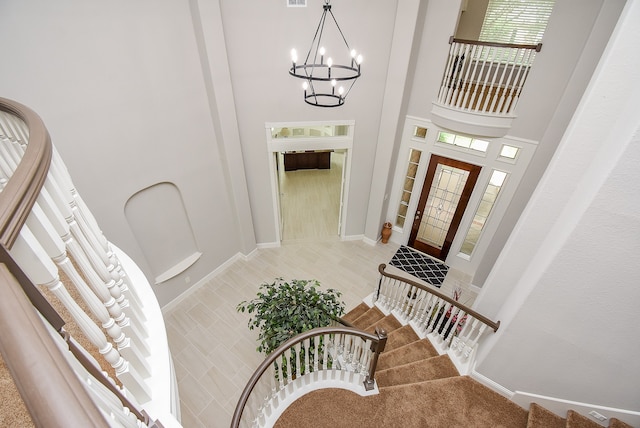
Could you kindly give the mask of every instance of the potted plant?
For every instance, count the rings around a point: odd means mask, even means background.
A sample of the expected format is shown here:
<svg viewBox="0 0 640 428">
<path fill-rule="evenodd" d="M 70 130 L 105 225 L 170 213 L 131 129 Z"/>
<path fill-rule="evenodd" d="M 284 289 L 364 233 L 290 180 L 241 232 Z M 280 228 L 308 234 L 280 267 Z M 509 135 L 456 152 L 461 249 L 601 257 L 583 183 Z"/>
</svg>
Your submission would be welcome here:
<svg viewBox="0 0 640 428">
<path fill-rule="evenodd" d="M 238 312 L 246 312 L 251 315 L 248 324 L 250 330 L 256 328 L 260 330 L 257 351 L 268 355 L 281 344 L 290 338 L 305 331 L 318 327 L 327 326 L 344 314 L 344 302 L 340 301 L 341 292 L 333 289 L 320 290 L 320 283 L 316 280 L 292 280 L 288 282 L 279 277 L 272 283 L 266 283 L 260 284 L 256 299 L 241 302 L 237 307 Z"/>
</svg>

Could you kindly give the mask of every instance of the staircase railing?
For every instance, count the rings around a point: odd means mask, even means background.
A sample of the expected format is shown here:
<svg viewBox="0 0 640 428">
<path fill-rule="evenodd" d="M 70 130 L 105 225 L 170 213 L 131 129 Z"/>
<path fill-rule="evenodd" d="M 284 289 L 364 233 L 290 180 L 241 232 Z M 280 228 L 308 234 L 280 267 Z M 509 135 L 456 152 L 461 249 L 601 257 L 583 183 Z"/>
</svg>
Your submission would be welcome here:
<svg viewBox="0 0 640 428">
<path fill-rule="evenodd" d="M 449 55 L 438 95 L 437 103 L 450 108 L 472 112 L 490 113 L 494 115 L 513 115 L 521 92 L 534 60 L 536 52 L 541 50 L 542 44 L 532 45 L 520 45 L 483 42 L 451 38 Z"/>
<path fill-rule="evenodd" d="M 0 280 L 3 307 L 0 327 L 0 350 L 36 426 L 157 426 L 136 403 L 151 400 L 148 333 L 144 323 L 149 313 L 142 310 L 141 300 L 119 260 L 76 191 L 61 160 L 54 149 L 45 126 L 37 114 L 25 106 L 0 97 L 0 262 L 3 270 Z M 110 379 L 92 356 L 75 342 L 64 329 L 65 322 L 37 287 L 49 289 L 67 309 L 88 340 L 111 366 L 122 386 Z M 83 302 L 74 301 L 67 289 L 73 285 Z M 57 269 L 62 270 L 69 280 L 63 283 Z M 79 267 L 80 273 L 68 257 L 67 250 Z M 168 369 L 165 373 L 155 373 L 158 379 L 165 375 L 170 378 Z M 166 345 L 162 357 L 169 352 Z"/>
<path fill-rule="evenodd" d="M 454 357 L 464 364 L 468 361 L 476 347 L 488 328 L 495 332 L 500 327 L 500 321 L 494 321 L 440 292 L 410 279 L 385 272 L 386 264 L 379 265 L 380 279 L 373 296 L 373 301 L 384 310 L 392 313 L 405 322 L 410 323 L 419 334 L 430 337 L 432 342 L 438 347 L 441 352 L 451 351 Z"/>
<path fill-rule="evenodd" d="M 272 426 L 282 412 L 293 400 L 304 392 L 325 387 L 342 387 L 356 391 L 360 390 L 369 391 L 375 388 L 374 377 L 379 354 L 383 351 L 386 343 L 386 332 L 379 330 L 372 334 L 354 328 L 333 326 L 313 329 L 303 333 L 285 342 L 269 355 L 255 371 L 242 393 L 235 410 L 231 424 L 231 428 Z"/>
</svg>

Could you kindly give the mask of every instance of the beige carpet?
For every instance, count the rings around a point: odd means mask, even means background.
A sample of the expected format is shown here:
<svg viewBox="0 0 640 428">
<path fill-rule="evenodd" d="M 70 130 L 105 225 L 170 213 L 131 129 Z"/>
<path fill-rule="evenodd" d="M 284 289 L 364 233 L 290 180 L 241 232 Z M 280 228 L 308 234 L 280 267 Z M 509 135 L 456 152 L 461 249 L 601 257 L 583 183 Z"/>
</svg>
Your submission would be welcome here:
<svg viewBox="0 0 640 428">
<path fill-rule="evenodd" d="M 361 397 L 353 392 L 336 389 L 323 390 L 310 393 L 304 396 L 287 409 L 274 426 L 280 428 L 311 426 L 320 428 L 365 426 L 378 427 L 404 427 L 408 428 L 429 427 L 525 427 L 527 422 L 527 411 L 497 394 L 487 393 L 482 386 L 469 377 L 458 376 L 454 378 L 442 379 L 414 384 L 409 387 L 403 385 L 380 389 L 380 394 L 369 397 Z"/>
<path fill-rule="evenodd" d="M 374 396 L 364 397 L 352 392 L 340 389 L 326 389 L 308 393 L 289 406 L 275 424 L 275 428 L 314 427 L 320 428 L 361 427 L 446 428 L 457 427 L 498 428 L 502 427 L 543 428 L 596 428 L 601 426 L 588 418 L 570 410 L 565 419 L 532 402 L 529 411 L 467 376 L 460 376 L 448 355 L 439 355 L 427 339 L 420 340 L 409 326 L 400 327 L 397 321 L 374 308 L 369 310 L 362 304 L 346 315 L 350 323 L 361 329 L 371 331 L 376 326 L 383 326 L 389 329 L 389 346 L 380 357 L 376 379 L 380 393 Z M 630 428 L 630 426 L 614 418 L 609 423 L 609 428 Z"/>
<path fill-rule="evenodd" d="M 0 395 L 2 398 L 2 404 L 0 412 L 0 427 L 30 427 L 34 426 L 30 416 L 22 400 L 19 395 L 18 391 L 6 365 L 0 355 Z"/>
</svg>

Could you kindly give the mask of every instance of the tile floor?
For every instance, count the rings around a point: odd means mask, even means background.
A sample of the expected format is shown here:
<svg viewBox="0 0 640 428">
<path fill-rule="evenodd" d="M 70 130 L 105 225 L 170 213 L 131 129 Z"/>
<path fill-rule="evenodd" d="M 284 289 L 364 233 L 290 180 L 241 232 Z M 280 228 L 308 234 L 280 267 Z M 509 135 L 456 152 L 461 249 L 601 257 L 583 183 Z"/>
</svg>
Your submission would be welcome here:
<svg viewBox="0 0 640 428">
<path fill-rule="evenodd" d="M 183 425 L 188 428 L 215 427 L 228 427 L 237 401 L 246 382 L 264 357 L 256 351 L 258 332 L 247 329 L 248 315 L 236 312 L 237 303 L 253 298 L 260 284 L 281 277 L 287 279 L 318 279 L 323 287 L 340 289 L 347 310 L 354 307 L 373 291 L 378 279 L 377 267 L 381 263 L 388 263 L 399 246 L 391 243 L 372 246 L 360 241 L 340 241 L 337 237 L 305 242 L 284 242 L 280 248 L 260 249 L 247 261 L 239 259 L 214 278 L 193 290 L 178 303 L 165 312 L 165 320 L 179 384 Z M 441 290 L 449 294 L 452 287 L 468 283 L 468 278 L 453 269 L 447 276 Z M 472 292 L 467 289 L 461 299 L 470 303 L 473 299 Z"/>
</svg>

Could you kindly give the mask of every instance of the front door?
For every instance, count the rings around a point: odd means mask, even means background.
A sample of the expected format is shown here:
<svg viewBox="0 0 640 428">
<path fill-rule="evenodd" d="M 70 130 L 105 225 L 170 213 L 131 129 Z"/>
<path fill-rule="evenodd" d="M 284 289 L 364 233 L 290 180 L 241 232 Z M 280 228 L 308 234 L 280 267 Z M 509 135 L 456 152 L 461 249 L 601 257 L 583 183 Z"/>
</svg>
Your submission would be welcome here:
<svg viewBox="0 0 640 428">
<path fill-rule="evenodd" d="M 443 261 L 445 261 L 480 172 L 482 167 L 432 154 L 425 179 L 409 239 L 408 245 Z"/>
</svg>

